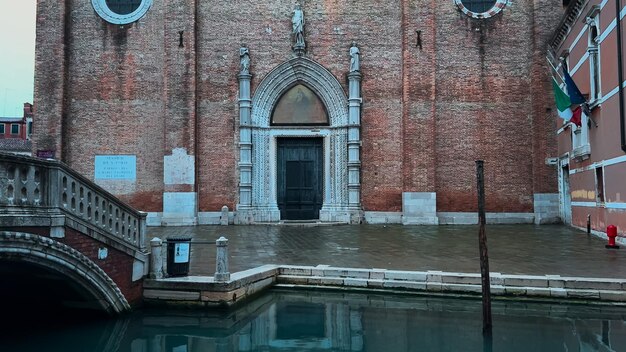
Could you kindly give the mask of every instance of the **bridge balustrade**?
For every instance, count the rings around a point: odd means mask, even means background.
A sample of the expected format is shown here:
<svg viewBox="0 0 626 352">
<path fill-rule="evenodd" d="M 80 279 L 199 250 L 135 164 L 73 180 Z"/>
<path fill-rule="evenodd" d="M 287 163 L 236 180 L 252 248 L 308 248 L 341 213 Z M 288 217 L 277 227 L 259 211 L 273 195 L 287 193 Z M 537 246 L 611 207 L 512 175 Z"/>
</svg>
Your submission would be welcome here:
<svg viewBox="0 0 626 352">
<path fill-rule="evenodd" d="M 96 184 L 59 161 L 50 159 L 43 159 L 0 153 L 0 206 L 5 214 L 18 213 L 25 210 L 33 214 L 47 213 L 53 215 L 55 211 L 59 211 L 73 220 L 92 229 L 106 234 L 133 246 L 145 249 L 146 214 L 135 210 Z"/>
</svg>

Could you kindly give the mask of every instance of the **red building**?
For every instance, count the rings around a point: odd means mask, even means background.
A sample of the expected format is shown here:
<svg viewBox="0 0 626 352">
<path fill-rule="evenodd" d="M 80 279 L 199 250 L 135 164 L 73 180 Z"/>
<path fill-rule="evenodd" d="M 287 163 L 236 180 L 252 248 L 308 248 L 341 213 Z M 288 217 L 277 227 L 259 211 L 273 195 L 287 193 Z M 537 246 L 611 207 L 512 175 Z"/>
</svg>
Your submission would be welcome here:
<svg viewBox="0 0 626 352">
<path fill-rule="evenodd" d="M 33 119 L 33 105 L 29 103 L 24 103 L 23 113 L 23 117 L 0 117 L 0 150 L 10 152 L 30 155 L 32 146 L 30 141 L 32 133 Z"/>
<path fill-rule="evenodd" d="M 623 18 L 626 11 L 619 0 L 571 0 L 564 16 L 551 41 L 550 59 L 556 70 L 555 77 L 561 75 L 563 66 L 568 67 L 570 74 L 586 100 L 588 108 L 582 115 L 581 127 L 571 123 L 565 123 L 557 130 L 558 142 L 558 174 L 561 215 L 565 222 L 581 228 L 586 227 L 589 218 L 593 230 L 602 233 L 610 223 L 616 225 L 620 234 L 626 234 L 626 114 L 624 102 L 624 57 L 625 51 Z"/>
</svg>

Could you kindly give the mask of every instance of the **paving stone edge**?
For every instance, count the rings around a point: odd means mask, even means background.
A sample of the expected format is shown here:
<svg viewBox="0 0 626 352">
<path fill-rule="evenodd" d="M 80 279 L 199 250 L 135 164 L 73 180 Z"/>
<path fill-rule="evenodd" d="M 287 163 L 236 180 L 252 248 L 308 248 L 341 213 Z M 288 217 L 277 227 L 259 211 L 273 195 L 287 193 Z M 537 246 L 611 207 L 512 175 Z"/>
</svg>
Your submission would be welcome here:
<svg viewBox="0 0 626 352">
<path fill-rule="evenodd" d="M 144 299 L 150 303 L 175 303 L 208 306 L 233 306 L 275 285 L 286 287 L 309 287 L 340 288 L 383 291 L 401 291 L 443 294 L 463 294 L 480 295 L 482 291 L 480 274 L 433 271 L 405 271 L 378 269 L 343 268 L 324 265 L 316 266 L 267 265 L 260 267 L 232 274 L 230 282 L 215 282 L 213 277 L 192 276 L 180 278 L 170 278 L 155 280 L 146 280 L 144 284 Z M 626 303 L 626 280 L 622 279 L 571 277 L 562 277 L 558 275 L 511 275 L 492 272 L 490 278 L 492 295 L 508 297 L 543 298 L 562 300 L 583 300 L 601 303 Z"/>
</svg>

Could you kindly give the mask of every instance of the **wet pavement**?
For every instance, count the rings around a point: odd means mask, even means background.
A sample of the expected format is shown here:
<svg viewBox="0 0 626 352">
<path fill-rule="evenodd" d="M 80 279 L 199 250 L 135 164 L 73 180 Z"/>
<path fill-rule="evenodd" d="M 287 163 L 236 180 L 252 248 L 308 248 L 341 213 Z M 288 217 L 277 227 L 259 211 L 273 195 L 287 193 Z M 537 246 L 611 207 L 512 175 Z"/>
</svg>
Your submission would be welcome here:
<svg viewBox="0 0 626 352">
<path fill-rule="evenodd" d="M 415 271 L 436 270 L 451 272 L 479 273 L 478 226 L 413 226 L 391 225 L 346 225 L 340 226 L 305 227 L 289 226 L 208 226 L 186 227 L 148 227 L 148 238 L 158 237 L 163 238 L 174 235 L 189 235 L 196 241 L 213 243 L 221 235 L 229 239 L 230 269 L 231 273 L 267 264 L 300 265 L 314 266 L 322 264 L 340 267 L 365 268 L 378 268 Z M 626 278 L 626 248 L 615 250 L 604 249 L 605 240 L 565 226 L 493 225 L 487 227 L 488 246 L 490 262 L 490 271 L 506 274 L 549 275 L 613 278 Z M 191 253 L 190 275 L 212 275 L 215 271 L 215 244 L 192 244 Z"/>
</svg>

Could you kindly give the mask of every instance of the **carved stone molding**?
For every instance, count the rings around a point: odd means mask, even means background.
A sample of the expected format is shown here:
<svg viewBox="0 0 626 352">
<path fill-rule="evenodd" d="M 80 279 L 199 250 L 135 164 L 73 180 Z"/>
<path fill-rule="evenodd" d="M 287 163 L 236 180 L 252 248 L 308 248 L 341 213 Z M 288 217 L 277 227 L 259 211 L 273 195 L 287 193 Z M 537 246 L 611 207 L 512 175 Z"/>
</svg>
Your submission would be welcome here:
<svg viewBox="0 0 626 352">
<path fill-rule="evenodd" d="M 280 220 L 276 197 L 276 139 L 284 136 L 299 137 L 324 137 L 324 200 L 319 220 L 349 222 L 356 217 L 349 212 L 361 210 L 349 206 L 348 188 L 348 143 L 349 117 L 348 98 L 336 77 L 320 64 L 306 57 L 296 57 L 276 67 L 263 79 L 252 97 L 251 124 L 252 157 L 251 208 L 241 209 L 237 215 L 239 223 L 262 222 L 274 222 Z M 329 126 L 317 126 L 304 128 L 300 126 L 271 126 L 270 121 L 272 112 L 277 102 L 285 92 L 296 84 L 304 84 L 317 94 L 326 107 L 329 119 Z"/>
</svg>

